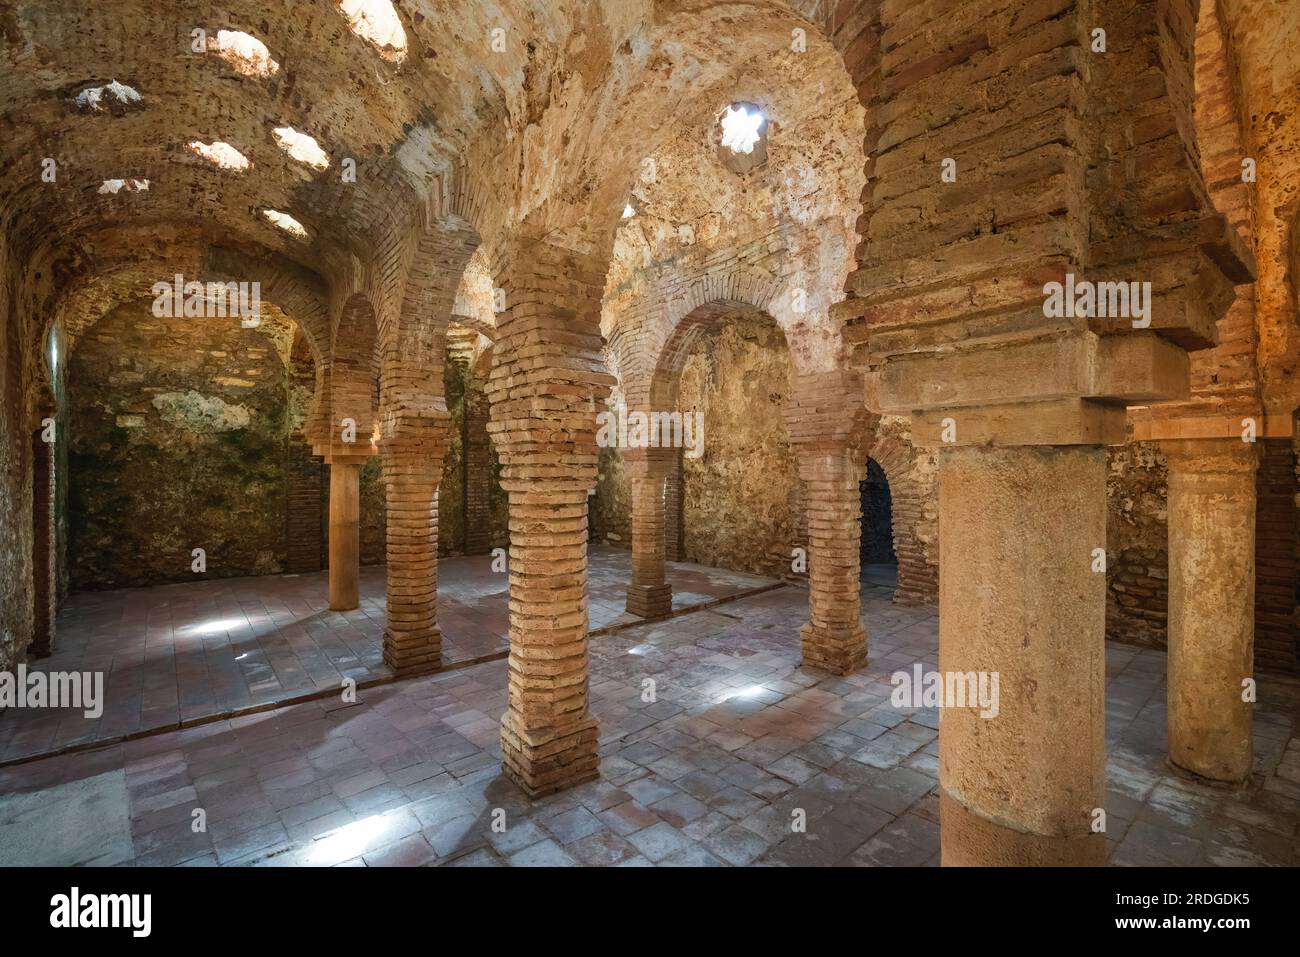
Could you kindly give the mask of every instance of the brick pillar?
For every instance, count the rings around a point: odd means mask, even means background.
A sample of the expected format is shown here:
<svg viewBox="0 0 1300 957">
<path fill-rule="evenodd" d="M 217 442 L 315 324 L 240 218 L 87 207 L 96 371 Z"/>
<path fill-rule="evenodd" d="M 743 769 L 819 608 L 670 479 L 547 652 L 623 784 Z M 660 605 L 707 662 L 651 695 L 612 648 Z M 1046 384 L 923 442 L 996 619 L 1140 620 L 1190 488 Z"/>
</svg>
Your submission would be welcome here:
<svg viewBox="0 0 1300 957">
<path fill-rule="evenodd" d="M 588 713 L 587 504 L 597 476 L 596 409 L 614 381 L 603 368 L 599 321 L 605 262 L 543 243 L 520 240 L 502 245 L 495 271 L 504 289 L 507 310 L 498 317 L 499 335 L 489 389 L 492 434 L 502 462 L 510 515 L 508 708 L 502 720 L 503 771 L 531 796 L 555 792 L 598 776 L 597 726 Z"/>
<path fill-rule="evenodd" d="M 860 617 L 860 559 L 859 542 L 861 513 L 859 475 L 861 470 L 848 449 L 799 452 L 800 475 L 806 486 L 809 610 L 810 620 L 800 630 L 804 664 L 842 676 L 863 667 L 867 659 L 867 634 Z"/>
<path fill-rule="evenodd" d="M 400 445 L 386 443 L 383 450 L 386 493 L 387 624 L 384 637 L 384 660 L 398 675 L 406 676 L 430 672 L 441 667 L 441 636 L 437 621 L 437 588 L 439 527 L 438 496 L 443 463 L 448 446 L 446 412 L 425 422 L 417 435 L 403 433 Z"/>
<path fill-rule="evenodd" d="M 665 480 L 665 560 L 677 562 L 683 560 L 683 535 L 684 531 L 683 514 L 684 475 L 683 450 L 678 449 L 672 459 Z"/>
<path fill-rule="evenodd" d="M 809 622 L 800 630 L 804 664 L 842 675 L 848 674 L 866 664 L 867 635 L 860 618 L 860 481 L 865 473 L 865 441 L 874 418 L 863 408 L 861 379 L 848 369 L 799 375 L 785 412 L 791 443 L 798 457 L 800 479 L 804 489 L 809 591 Z"/>
<path fill-rule="evenodd" d="M 1253 677 L 1256 444 L 1233 438 L 1160 442 L 1168 467 L 1169 593 L 1168 628 L 1168 737 L 1171 762 L 1213 780 L 1239 782 L 1248 775 L 1252 764 L 1251 704 L 1242 700 L 1244 679 Z"/>
<path fill-rule="evenodd" d="M 55 445 L 42 438 L 43 428 L 34 432 L 33 449 L 33 556 L 34 608 L 33 636 L 30 651 L 31 657 L 40 658 L 49 656 L 53 649 L 55 637 L 55 621 L 57 608 L 55 506 Z"/>
<path fill-rule="evenodd" d="M 329 535 L 329 607 L 333 610 L 350 610 L 359 607 L 359 464 L 336 461 L 330 464 Z"/>
<path fill-rule="evenodd" d="M 465 485 L 465 554 L 470 555 L 489 553 L 492 547 L 491 526 L 491 495 L 494 480 L 490 441 L 488 433 L 489 405 L 486 393 L 477 387 L 477 381 L 471 379 L 464 396 L 464 437 L 463 442 L 466 478 Z"/>
<path fill-rule="evenodd" d="M 672 612 L 672 590 L 665 580 L 665 481 L 677 449 L 624 449 L 625 470 L 631 484 L 632 578 L 628 588 L 626 611 L 647 619 L 665 617 Z"/>
</svg>

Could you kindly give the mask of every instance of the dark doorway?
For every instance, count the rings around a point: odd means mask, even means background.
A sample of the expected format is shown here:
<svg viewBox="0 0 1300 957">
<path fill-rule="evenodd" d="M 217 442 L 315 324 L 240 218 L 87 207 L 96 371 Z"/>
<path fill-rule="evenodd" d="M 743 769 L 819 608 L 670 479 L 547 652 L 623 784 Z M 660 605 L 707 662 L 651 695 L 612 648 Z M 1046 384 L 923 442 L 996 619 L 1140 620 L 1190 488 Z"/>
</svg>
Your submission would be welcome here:
<svg viewBox="0 0 1300 957">
<path fill-rule="evenodd" d="M 896 564 L 892 530 L 891 509 L 892 504 L 888 481 L 882 469 L 874 459 L 868 459 L 867 478 L 860 483 L 862 517 L 861 521 L 860 560 L 863 566 Z"/>
</svg>

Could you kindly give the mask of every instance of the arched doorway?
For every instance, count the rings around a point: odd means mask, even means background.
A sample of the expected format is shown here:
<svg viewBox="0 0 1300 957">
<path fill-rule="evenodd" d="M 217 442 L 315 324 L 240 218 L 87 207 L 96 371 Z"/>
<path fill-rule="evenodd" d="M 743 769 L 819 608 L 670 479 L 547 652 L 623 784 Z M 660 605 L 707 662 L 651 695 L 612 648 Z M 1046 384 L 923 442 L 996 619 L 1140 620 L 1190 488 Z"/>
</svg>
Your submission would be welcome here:
<svg viewBox="0 0 1300 957">
<path fill-rule="evenodd" d="M 860 482 L 861 514 L 860 560 L 862 582 L 885 586 L 892 590 L 897 580 L 897 556 L 895 551 L 892 518 L 892 497 L 888 479 L 880 465 L 873 459 L 868 459 L 866 477 Z"/>
</svg>

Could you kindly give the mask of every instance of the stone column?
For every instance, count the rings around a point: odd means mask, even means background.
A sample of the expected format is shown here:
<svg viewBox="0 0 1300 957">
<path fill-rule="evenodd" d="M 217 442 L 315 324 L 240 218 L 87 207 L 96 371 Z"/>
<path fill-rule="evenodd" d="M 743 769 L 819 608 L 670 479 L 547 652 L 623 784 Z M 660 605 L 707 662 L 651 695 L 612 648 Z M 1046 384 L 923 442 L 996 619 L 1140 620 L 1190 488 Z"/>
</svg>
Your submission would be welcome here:
<svg viewBox="0 0 1300 957">
<path fill-rule="evenodd" d="M 860 519 L 859 468 L 851 450 L 800 450 L 800 472 L 807 491 L 809 612 L 810 620 L 800 631 L 804 664 L 844 676 L 864 666 L 867 659 L 867 633 L 861 622 L 860 593 Z"/>
<path fill-rule="evenodd" d="M 385 447 L 387 599 L 387 625 L 384 638 L 384 662 L 399 675 L 406 676 L 434 671 L 441 667 L 441 634 L 437 622 L 437 595 L 439 516 L 438 505 L 442 466 L 447 447 L 446 420 L 421 431 L 422 442 L 413 443 L 405 435 L 406 447 L 395 451 Z"/>
<path fill-rule="evenodd" d="M 835 306 L 854 365 L 866 371 L 865 404 L 884 415 L 910 415 L 915 443 L 940 449 L 940 669 L 946 673 L 987 671 L 999 675 L 998 714 L 982 719 L 979 707 L 947 707 L 940 728 L 941 840 L 944 864 L 1100 864 L 1105 856 L 1104 835 L 1091 829 L 1104 797 L 1104 572 L 1091 555 L 1105 546 L 1106 468 L 1102 447 L 1125 442 L 1125 409 L 1189 397 L 1187 350 L 1211 347 L 1236 286 L 1250 280 L 1242 245 L 1210 203 L 1188 131 L 1194 129 L 1195 4 L 1140 2 L 1148 16 L 1134 16 L 1132 0 L 1101 0 L 1088 6 L 988 8 L 978 36 L 964 17 L 971 4 L 881 5 L 882 33 L 925 31 L 927 57 L 904 44 L 876 48 L 880 76 L 924 75 L 924 81 L 886 84 L 867 146 L 874 159 L 859 229 L 862 245 L 844 304 Z M 1010 57 L 1026 44 L 1061 69 L 1035 110 L 1003 109 L 997 139 L 1020 145 L 1014 154 L 986 164 L 966 151 L 977 116 L 968 113 L 918 139 L 911 119 L 939 86 L 955 85 L 970 102 L 999 97 L 1005 77 L 971 72 L 976 59 Z M 978 194 L 993 208 L 1033 209 L 984 229 L 957 201 Z M 956 178 L 916 188 L 916 164 L 934 156 L 955 156 Z M 1101 22 L 1123 22 L 1124 30 L 1109 30 L 1106 56 L 1076 57 L 1080 38 Z M 1141 283 L 1143 307 L 1102 306 L 1102 289 Z"/>
<path fill-rule="evenodd" d="M 1243 680 L 1253 677 L 1256 470 L 1258 455 L 1255 443 L 1232 439 L 1166 441 L 1159 443 L 1168 463 L 1168 737 L 1170 760 L 1178 766 L 1216 781 L 1241 782 L 1252 767 L 1252 705 L 1243 700 Z"/>
<path fill-rule="evenodd" d="M 545 243 L 521 239 L 501 246 L 493 274 L 500 276 L 508 309 L 498 317 L 498 338 L 489 389 L 491 416 L 489 426 L 502 462 L 502 483 L 509 497 L 509 674 L 507 710 L 502 719 L 503 771 L 531 796 L 547 794 L 593 779 L 598 776 L 597 725 L 588 714 L 587 585 L 588 492 L 595 487 L 597 471 L 596 410 L 613 381 L 602 365 L 599 317 L 606 262 Z"/>
<path fill-rule="evenodd" d="M 632 580 L 628 587 L 627 612 L 647 619 L 665 617 L 672 612 L 672 589 L 665 579 L 666 520 L 665 483 L 676 449 L 624 449 L 625 470 L 631 484 Z"/>
<path fill-rule="evenodd" d="M 329 543 L 329 607 L 333 610 L 350 610 L 359 607 L 359 464 L 335 461 L 330 466 Z"/>
<path fill-rule="evenodd" d="M 1091 865 L 1104 863 L 1104 834 L 1091 831 L 1094 809 L 1103 807 L 1105 792 L 1104 731 L 1104 643 L 1105 573 L 1093 571 L 1092 548 L 1105 546 L 1105 454 L 1098 445 L 990 448 L 972 446 L 940 450 L 940 671 L 945 675 L 971 672 L 998 676 L 996 715 L 977 707 L 945 707 L 939 731 L 943 865 Z"/>
</svg>

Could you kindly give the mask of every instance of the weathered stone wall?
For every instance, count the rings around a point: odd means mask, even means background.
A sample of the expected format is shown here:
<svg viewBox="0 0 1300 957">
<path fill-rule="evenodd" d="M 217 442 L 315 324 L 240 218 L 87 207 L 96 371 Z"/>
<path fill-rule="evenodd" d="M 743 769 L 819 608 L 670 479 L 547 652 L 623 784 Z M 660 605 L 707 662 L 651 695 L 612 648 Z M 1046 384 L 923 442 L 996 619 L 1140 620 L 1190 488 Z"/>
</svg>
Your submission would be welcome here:
<svg viewBox="0 0 1300 957">
<path fill-rule="evenodd" d="M 1106 636 L 1145 645 L 1163 647 L 1166 642 L 1168 568 L 1167 555 L 1167 471 L 1164 458 L 1154 443 L 1137 442 L 1108 450 L 1107 589 Z"/>
<path fill-rule="evenodd" d="M 783 410 L 790 396 L 793 368 L 782 334 L 769 318 L 750 311 L 735 313 L 703 334 L 687 355 L 681 379 L 681 410 L 703 412 L 704 436 L 702 457 L 684 457 L 684 559 L 703 564 L 773 575 L 787 574 L 804 504 L 795 456 L 790 446 Z"/>
<path fill-rule="evenodd" d="M 1294 672 L 1297 662 L 1297 555 L 1298 543 L 1296 458 L 1293 439 L 1260 439 L 1256 490 L 1255 617 L 1254 651 L 1256 667 Z"/>
<path fill-rule="evenodd" d="M 313 452 L 310 440 L 301 425 L 289 433 L 286 460 L 286 571 L 296 573 L 318 571 L 326 566 L 327 522 L 326 504 L 329 481 L 327 466 Z M 315 366 L 305 339 L 299 334 L 295 339 L 289 358 L 289 399 L 293 421 L 304 421 L 310 407 L 315 385 Z"/>
<path fill-rule="evenodd" d="M 913 445 L 911 428 L 907 419 L 899 416 L 882 416 L 877 423 L 869 447 L 871 457 L 880 467 L 889 483 L 893 548 L 898 570 L 894 600 L 899 603 L 912 605 L 936 602 L 938 597 L 939 531 L 938 504 L 938 463 L 934 449 L 918 448 Z"/>
<path fill-rule="evenodd" d="M 466 363 L 462 361 L 453 361 L 449 358 L 444 367 L 444 396 L 449 415 L 448 426 L 448 445 L 443 462 L 443 475 L 439 490 L 438 515 L 439 522 L 438 549 L 440 555 L 459 555 L 465 552 L 467 519 L 466 512 L 466 428 L 465 402 L 469 373 Z"/>
<path fill-rule="evenodd" d="M 126 308 L 94 327 L 76 350 L 74 496 L 77 543 L 69 568 L 75 566 L 77 587 L 101 588 L 189 579 L 189 558 L 176 574 L 177 534 L 225 544 L 218 551 L 196 539 L 194 547 L 208 547 L 209 574 L 236 575 L 318 570 L 327 563 L 328 467 L 313 455 L 300 429 L 312 402 L 313 367 L 302 338 L 295 341 L 287 371 L 275 353 L 275 344 L 255 331 L 196 325 L 207 320 L 157 320 L 144 306 Z M 463 362 L 447 362 L 445 381 L 451 440 L 440 491 L 440 554 L 463 554 L 466 546 L 465 396 L 483 402 L 483 383 L 475 380 Z M 385 561 L 385 489 L 378 457 L 362 466 L 360 481 L 360 540 L 363 565 Z M 485 514 L 492 545 L 508 541 L 505 497 L 484 432 L 486 480 L 488 504 Z M 182 478 L 175 484 L 156 482 L 158 473 Z M 213 397 L 238 408 L 223 414 Z M 133 556 L 149 553 L 168 556 L 142 562 Z M 191 518 L 195 512 L 205 517 L 196 530 Z"/>
<path fill-rule="evenodd" d="M 106 588 L 193 579 L 191 550 L 200 547 L 206 550 L 208 578 L 280 572 L 285 566 L 285 459 L 288 435 L 295 428 L 287 374 L 275 341 L 261 329 L 242 329 L 235 319 L 157 318 L 146 301 L 122 307 L 105 317 L 84 336 L 69 359 L 70 525 L 69 560 L 74 588 Z"/>
<path fill-rule="evenodd" d="M 24 658 L 32 630 L 33 610 L 32 577 L 32 533 L 30 453 L 31 437 L 23 420 L 25 393 L 21 319 L 14 271 L 10 269 L 9 248 L 6 238 L 0 233 L 0 335 L 0 511 L 3 515 L 5 534 L 0 535 L 0 647 L 0 669 L 6 669 Z"/>
<path fill-rule="evenodd" d="M 627 549 L 631 548 L 631 508 L 630 485 L 624 472 L 622 451 L 613 447 L 600 449 L 597 484 L 595 493 L 589 500 L 589 517 L 592 541 Z"/>
<path fill-rule="evenodd" d="M 67 396 L 67 367 L 62 330 L 56 327 L 50 332 L 50 340 L 58 358 L 54 363 L 52 387 L 56 407 L 55 480 L 55 571 L 58 602 L 71 592 L 70 566 L 68 561 L 70 472 L 70 444 L 67 440 L 69 420 Z"/>
<path fill-rule="evenodd" d="M 680 490 L 681 505 L 666 504 L 668 558 L 784 576 L 792 575 L 790 551 L 807 540 L 805 501 L 782 412 L 792 384 L 785 345 L 772 320 L 753 310 L 738 310 L 714 322 L 691 345 L 685 356 L 681 392 L 681 409 L 705 408 L 705 455 L 696 461 L 683 456 L 680 483 L 668 482 L 668 495 Z M 937 601 L 939 542 L 936 457 L 933 450 L 914 447 L 906 418 L 886 415 L 876 422 L 869 444 L 871 459 L 888 487 L 888 516 L 875 508 L 873 522 L 889 527 L 890 545 L 900 570 L 895 600 L 911 605 Z M 591 503 L 592 541 L 628 548 L 630 543 L 630 486 L 623 473 L 623 458 L 619 449 L 602 449 L 597 489 Z M 680 533 L 682 551 L 673 552 Z M 889 560 L 880 549 L 875 560 Z M 616 389 L 610 402 L 621 400 Z"/>
<path fill-rule="evenodd" d="M 1135 442 L 1109 450 L 1107 573 L 1107 637 L 1148 646 L 1167 646 L 1168 558 L 1167 468 L 1164 457 L 1154 442 Z M 1257 508 L 1256 514 L 1255 659 L 1258 668 L 1291 671 L 1295 659 L 1297 538 L 1296 457 L 1292 440 L 1259 440 L 1260 463 L 1256 474 Z"/>
<path fill-rule="evenodd" d="M 386 540 L 387 522 L 385 502 L 386 490 L 382 477 L 382 463 L 378 457 L 372 457 L 363 464 L 360 470 L 359 494 L 360 512 L 359 520 L 360 564 L 365 565 L 383 564 L 386 559 Z"/>
</svg>

